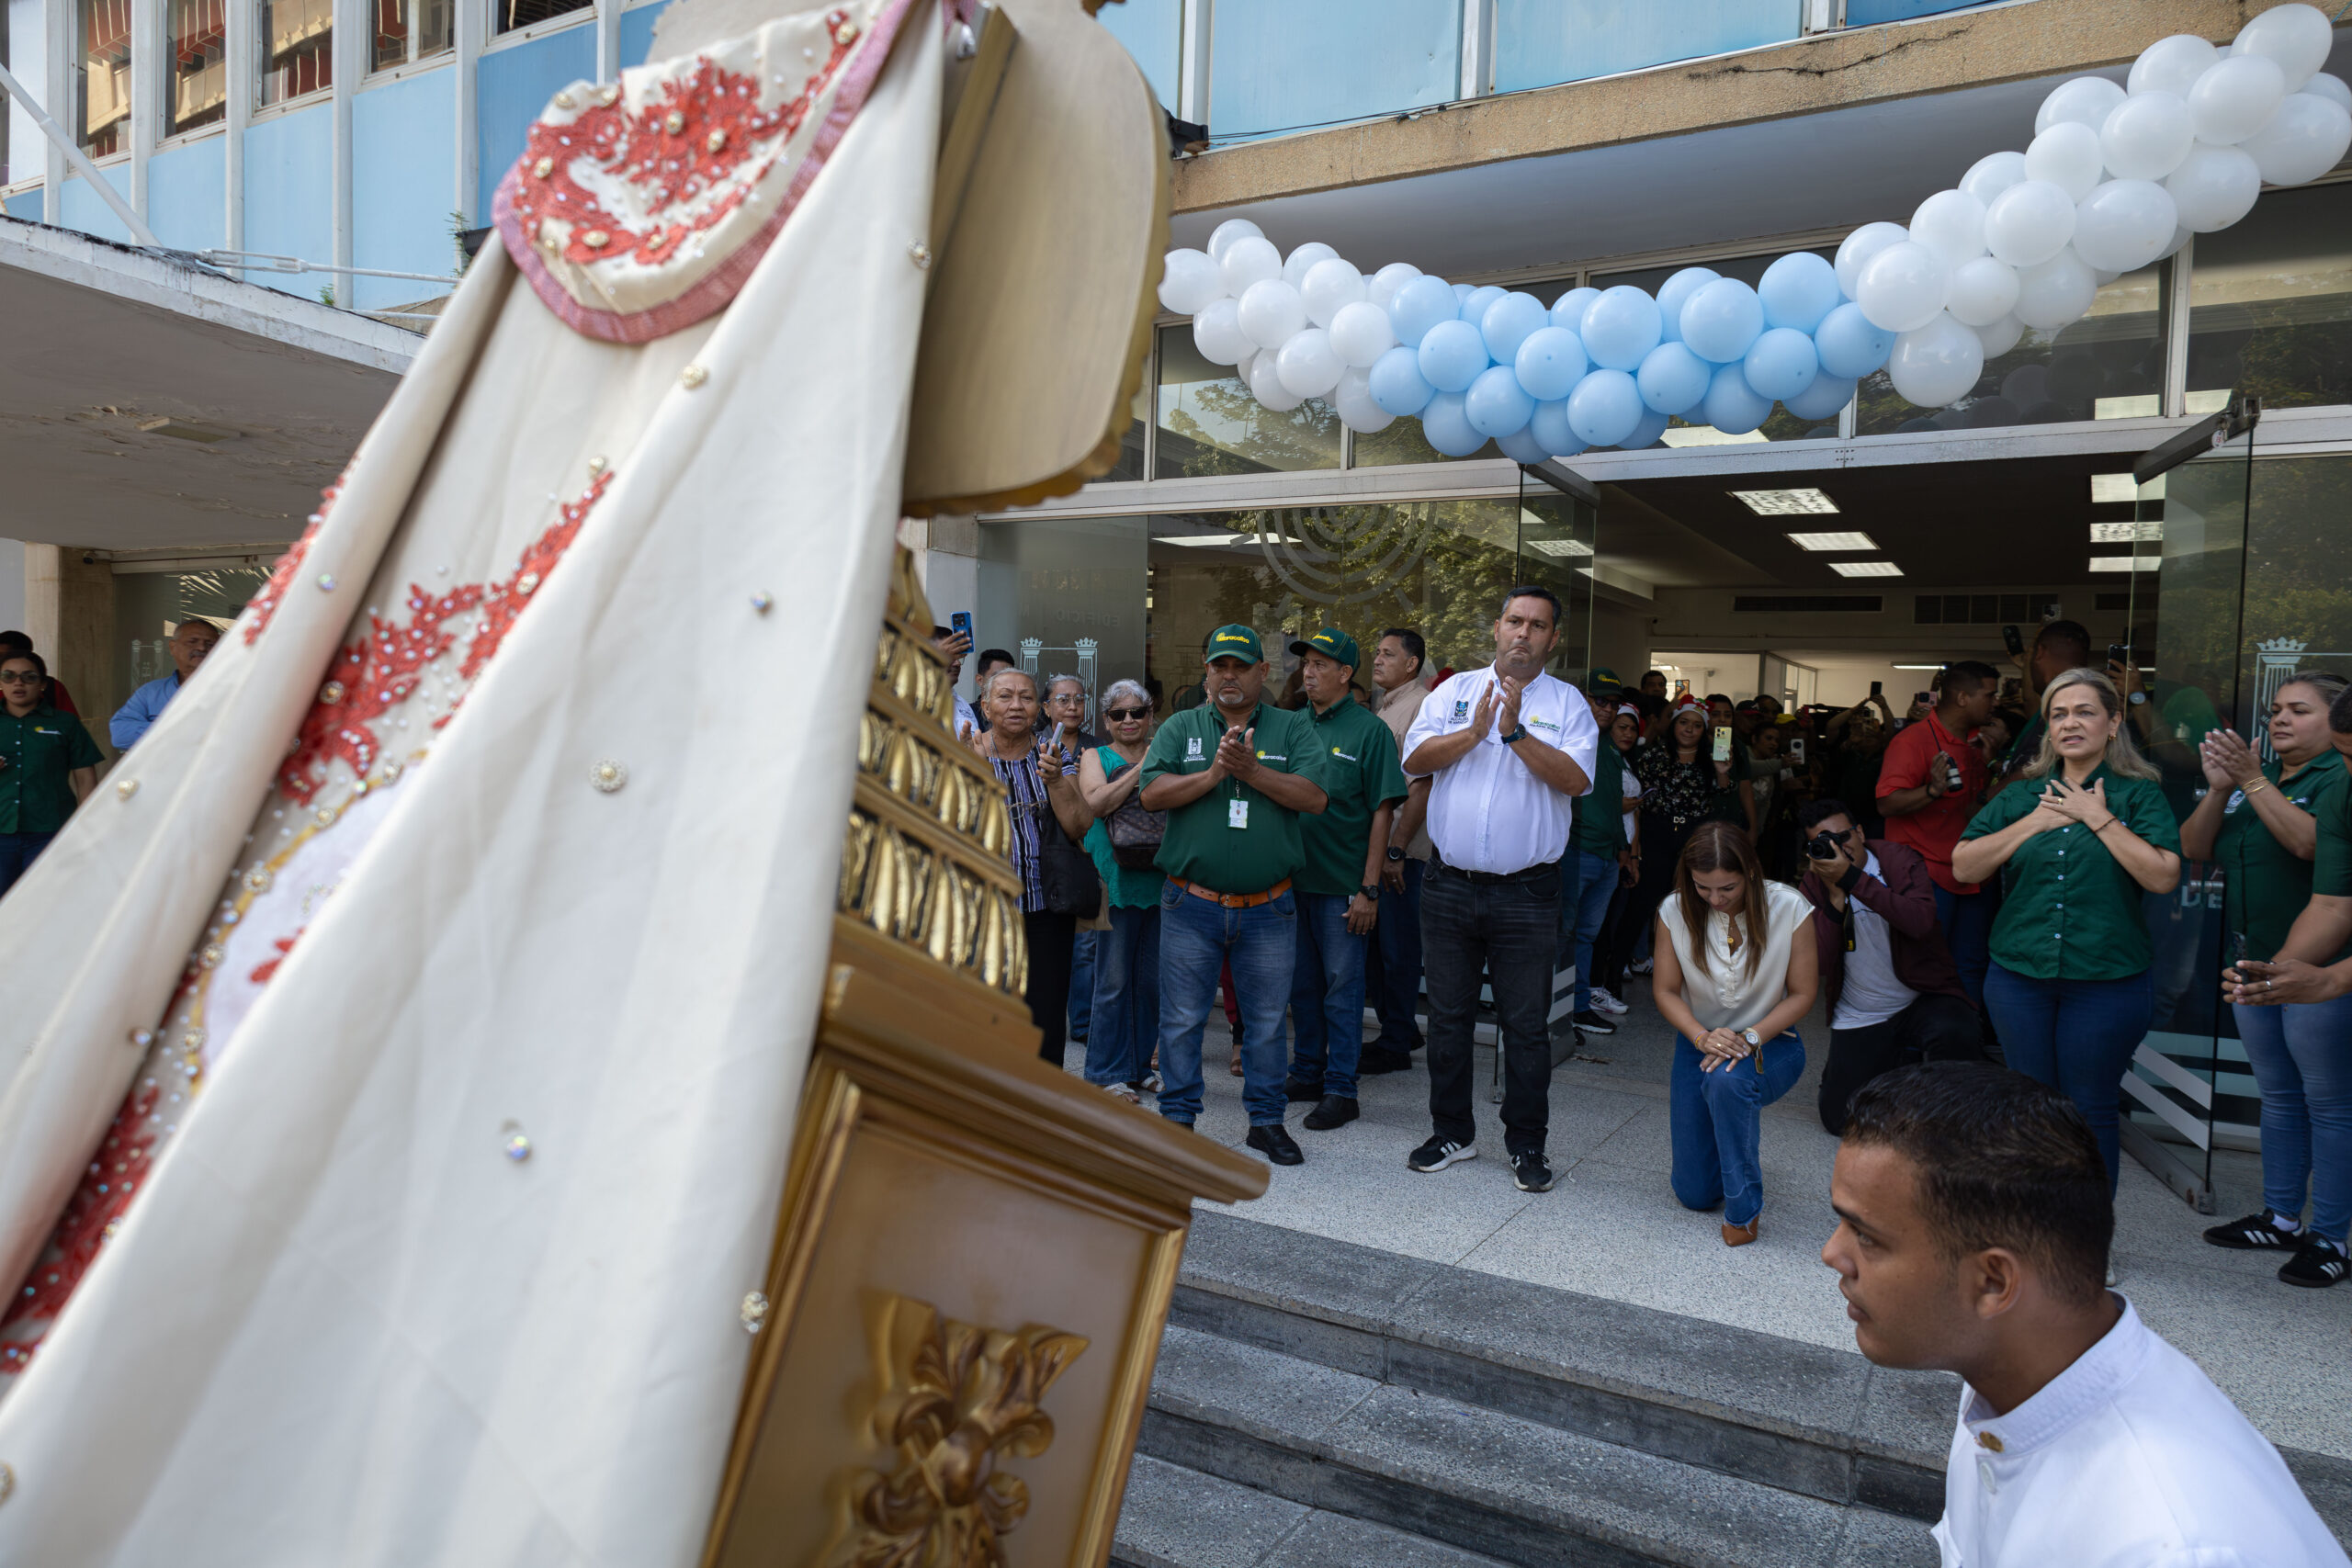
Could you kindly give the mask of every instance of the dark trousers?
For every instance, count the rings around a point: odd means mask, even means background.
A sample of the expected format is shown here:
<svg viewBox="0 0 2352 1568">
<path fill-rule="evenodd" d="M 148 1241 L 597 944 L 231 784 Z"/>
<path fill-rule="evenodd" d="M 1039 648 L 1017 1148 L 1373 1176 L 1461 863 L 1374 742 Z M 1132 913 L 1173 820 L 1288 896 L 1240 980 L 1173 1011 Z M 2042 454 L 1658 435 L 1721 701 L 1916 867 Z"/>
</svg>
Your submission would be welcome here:
<svg viewBox="0 0 2352 1568">
<path fill-rule="evenodd" d="M 1611 957 L 1602 968 L 1621 977 L 1663 901 L 1672 888 L 1674 874 L 1681 848 L 1698 824 L 1695 820 L 1677 829 L 1668 822 L 1642 821 L 1641 873 L 1622 910 L 1612 934 Z"/>
<path fill-rule="evenodd" d="M 1455 1143 L 1473 1143 L 1474 1029 L 1482 975 L 1491 986 L 1500 1029 L 1505 1083 L 1502 1114 L 1506 1148 L 1513 1154 L 1544 1149 L 1552 1058 L 1547 1017 L 1557 935 L 1560 876 L 1555 864 L 1531 873 L 1522 880 L 1479 884 L 1434 862 L 1422 889 L 1422 943 L 1430 1007 L 1427 1047 L 1433 1132 Z"/>
<path fill-rule="evenodd" d="M 1417 1017 L 1423 969 L 1419 910 L 1427 862 L 1408 859 L 1401 863 L 1405 886 L 1401 893 L 1383 885 L 1379 897 L 1380 911 L 1373 940 L 1367 951 L 1366 994 L 1381 1025 L 1375 1043 L 1401 1051 L 1419 1049 L 1423 1044 Z"/>
<path fill-rule="evenodd" d="M 2100 1146 L 2113 1193 L 2120 1170 L 2119 1120 L 2121 1079 L 2153 1020 L 2154 990 L 2149 972 L 2112 980 L 2044 980 L 2018 975 L 1994 962 L 1986 974 L 1985 999 L 2010 1067 L 2065 1094 L 2083 1113 Z"/>
<path fill-rule="evenodd" d="M 1866 1027 L 1831 1030 L 1829 1050 L 1819 1086 L 1818 1111 L 1823 1126 L 1833 1135 L 1842 1134 L 1852 1096 L 1874 1078 L 1892 1069 L 1924 1060 L 1973 1060 L 1983 1057 L 1981 1021 L 1962 998 L 1925 993 L 1891 1019 Z"/>
<path fill-rule="evenodd" d="M 54 831 L 0 833 L 0 894 L 5 894 L 55 836 Z"/>
<path fill-rule="evenodd" d="M 1034 1023 L 1041 1032 L 1040 1057 L 1057 1067 L 1064 1065 L 1072 971 L 1076 917 L 1038 911 L 1023 913 L 1028 961 L 1027 986 L 1024 995 Z"/>
<path fill-rule="evenodd" d="M 1934 895 L 1938 915 L 1963 990 L 1972 1003 L 1983 1007 L 1985 977 L 1990 960 L 1989 942 L 1998 898 L 1989 886 L 1969 895 L 1957 894 L 1938 886 Z"/>
</svg>

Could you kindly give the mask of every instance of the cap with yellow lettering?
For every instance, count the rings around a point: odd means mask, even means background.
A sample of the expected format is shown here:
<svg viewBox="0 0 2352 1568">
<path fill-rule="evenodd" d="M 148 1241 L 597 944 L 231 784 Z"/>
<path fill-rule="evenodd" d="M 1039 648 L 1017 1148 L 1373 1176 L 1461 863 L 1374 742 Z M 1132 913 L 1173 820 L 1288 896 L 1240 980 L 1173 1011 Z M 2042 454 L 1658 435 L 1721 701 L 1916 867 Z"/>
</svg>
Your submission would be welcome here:
<svg viewBox="0 0 2352 1568">
<path fill-rule="evenodd" d="M 1238 658 L 1253 664 L 1262 662 L 1263 655 L 1258 633 L 1249 626 L 1235 624 L 1221 626 L 1209 637 L 1205 650 L 1205 660 L 1212 660 L 1221 658 Z"/>
<path fill-rule="evenodd" d="M 1361 660 L 1360 649 L 1355 639 L 1337 628 L 1326 626 L 1309 637 L 1289 643 L 1289 652 L 1301 657 L 1309 652 L 1320 653 L 1339 664 L 1352 669 L 1359 667 Z"/>
</svg>

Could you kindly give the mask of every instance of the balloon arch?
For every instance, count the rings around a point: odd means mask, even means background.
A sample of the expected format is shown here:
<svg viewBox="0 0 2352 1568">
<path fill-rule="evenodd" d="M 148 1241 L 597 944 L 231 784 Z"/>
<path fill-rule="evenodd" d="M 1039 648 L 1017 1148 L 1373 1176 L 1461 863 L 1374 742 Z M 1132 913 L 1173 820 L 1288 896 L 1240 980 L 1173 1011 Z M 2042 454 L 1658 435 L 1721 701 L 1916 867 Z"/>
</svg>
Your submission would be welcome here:
<svg viewBox="0 0 2352 1568">
<path fill-rule="evenodd" d="M 1699 266 L 1679 270 L 1657 289 L 1577 288 L 1548 308 L 1527 292 L 1453 283 L 1395 262 L 1367 276 L 1326 243 L 1304 243 L 1285 257 L 1246 219 L 1221 223 L 1204 250 L 1169 251 L 1159 298 L 1170 311 L 1192 317 L 1195 346 L 1210 363 L 1234 366 L 1258 402 L 1277 412 L 1325 397 L 1349 428 L 1366 434 L 1417 415 L 1430 446 L 1464 457 L 1491 439 L 1518 462 L 1656 443 L 1676 415 L 1737 435 L 1757 430 L 1777 403 L 1810 422 L 1833 418 L 1853 399 L 1859 378 L 1885 367 L 1897 393 L 1919 407 L 1944 407 L 1970 393 L 1988 359 L 2010 351 L 2028 329 L 2057 330 L 2086 315 L 2100 285 L 2177 253 L 2193 234 L 2225 230 L 2251 210 L 2263 185 L 2301 186 L 2329 171 L 2352 144 L 2352 86 L 2322 72 L 2334 39 L 2328 17 L 2307 4 L 2289 4 L 2262 13 L 2226 47 L 2181 34 L 2153 43 L 2131 67 L 2126 87 L 2095 75 L 2065 81 L 2042 102 L 2028 150 L 1994 152 L 1919 206 L 1907 224 L 1870 222 L 1846 237 L 1832 262 L 1808 251 L 1780 256 L 1754 287 Z"/>
</svg>

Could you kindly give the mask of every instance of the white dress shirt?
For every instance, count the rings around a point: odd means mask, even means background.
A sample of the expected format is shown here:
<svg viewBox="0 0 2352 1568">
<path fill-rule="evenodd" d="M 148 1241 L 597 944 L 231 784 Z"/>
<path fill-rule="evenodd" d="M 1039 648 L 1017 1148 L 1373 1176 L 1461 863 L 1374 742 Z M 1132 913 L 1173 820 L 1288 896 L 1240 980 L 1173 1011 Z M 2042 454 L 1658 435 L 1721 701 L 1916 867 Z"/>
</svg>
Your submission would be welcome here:
<svg viewBox="0 0 2352 1568">
<path fill-rule="evenodd" d="M 2340 1568 L 2348 1561 L 2276 1451 L 2191 1360 L 2146 1328 L 2127 1302 L 2116 1325 L 2062 1374 L 2006 1416 L 1996 1416 L 1965 1383 L 1947 1471 L 1945 1514 L 1934 1531 L 1945 1568 Z"/>
<path fill-rule="evenodd" d="M 1442 862 L 1457 869 L 1505 874 L 1561 860 L 1571 832 L 1572 797 L 1544 784 L 1500 738 L 1502 726 L 1497 721 L 1465 756 L 1433 775 L 1427 827 Z M 1566 750 L 1590 782 L 1600 734 L 1588 700 L 1576 687 L 1540 672 L 1522 693 L 1519 718 L 1532 742 Z M 1422 743 L 1471 727 L 1479 700 L 1499 679 L 1490 666 L 1453 675 L 1429 694 L 1408 729 L 1403 752 L 1408 759 Z"/>
<path fill-rule="evenodd" d="M 1849 905 L 1853 916 L 1854 951 L 1843 956 L 1841 987 L 1831 1022 L 1832 1030 L 1850 1030 L 1872 1026 L 1895 1017 L 1917 998 L 1917 993 L 1896 976 L 1893 962 L 1888 921 L 1859 898 L 1849 897 Z M 1862 874 L 1883 882 L 1882 868 L 1874 854 L 1866 851 Z"/>
<path fill-rule="evenodd" d="M 1795 932 L 1809 926 L 1813 911 L 1810 900 L 1793 886 L 1768 880 L 1764 885 L 1766 930 L 1758 944 L 1754 965 L 1749 966 L 1747 943 L 1755 934 L 1743 931 L 1742 945 L 1736 953 L 1731 944 L 1732 916 L 1711 909 L 1698 942 L 1703 942 L 1706 964 L 1702 974 L 1696 962 L 1696 942 L 1685 923 L 1679 897 L 1670 892 L 1659 907 L 1658 917 L 1683 975 L 1685 1003 L 1703 1028 L 1740 1030 L 1758 1025 L 1786 997 L 1789 957 Z"/>
</svg>

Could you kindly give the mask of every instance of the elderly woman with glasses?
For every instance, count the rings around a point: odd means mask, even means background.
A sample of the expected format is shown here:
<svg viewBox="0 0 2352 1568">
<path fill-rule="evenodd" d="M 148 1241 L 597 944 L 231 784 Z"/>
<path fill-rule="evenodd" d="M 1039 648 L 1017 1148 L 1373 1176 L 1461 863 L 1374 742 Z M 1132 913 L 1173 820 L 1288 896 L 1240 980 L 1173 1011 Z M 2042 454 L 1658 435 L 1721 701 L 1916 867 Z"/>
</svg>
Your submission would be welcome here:
<svg viewBox="0 0 2352 1568">
<path fill-rule="evenodd" d="M 1080 791 L 1095 819 L 1085 839 L 1108 894 L 1110 930 L 1098 935 L 1085 1073 L 1089 1081 L 1132 1103 L 1159 1084 L 1150 1061 L 1159 1029 L 1159 907 L 1165 876 L 1153 863 L 1164 814 L 1144 812 L 1136 794 L 1154 726 L 1150 696 L 1137 682 L 1123 679 L 1105 694 L 1103 716 L 1110 739 L 1084 752 L 1080 761 Z"/>
<path fill-rule="evenodd" d="M 0 893 L 5 893 L 32 863 L 93 788 L 103 754 L 77 718 L 51 705 L 47 668 L 40 656 L 28 650 L 0 657 Z"/>
</svg>

